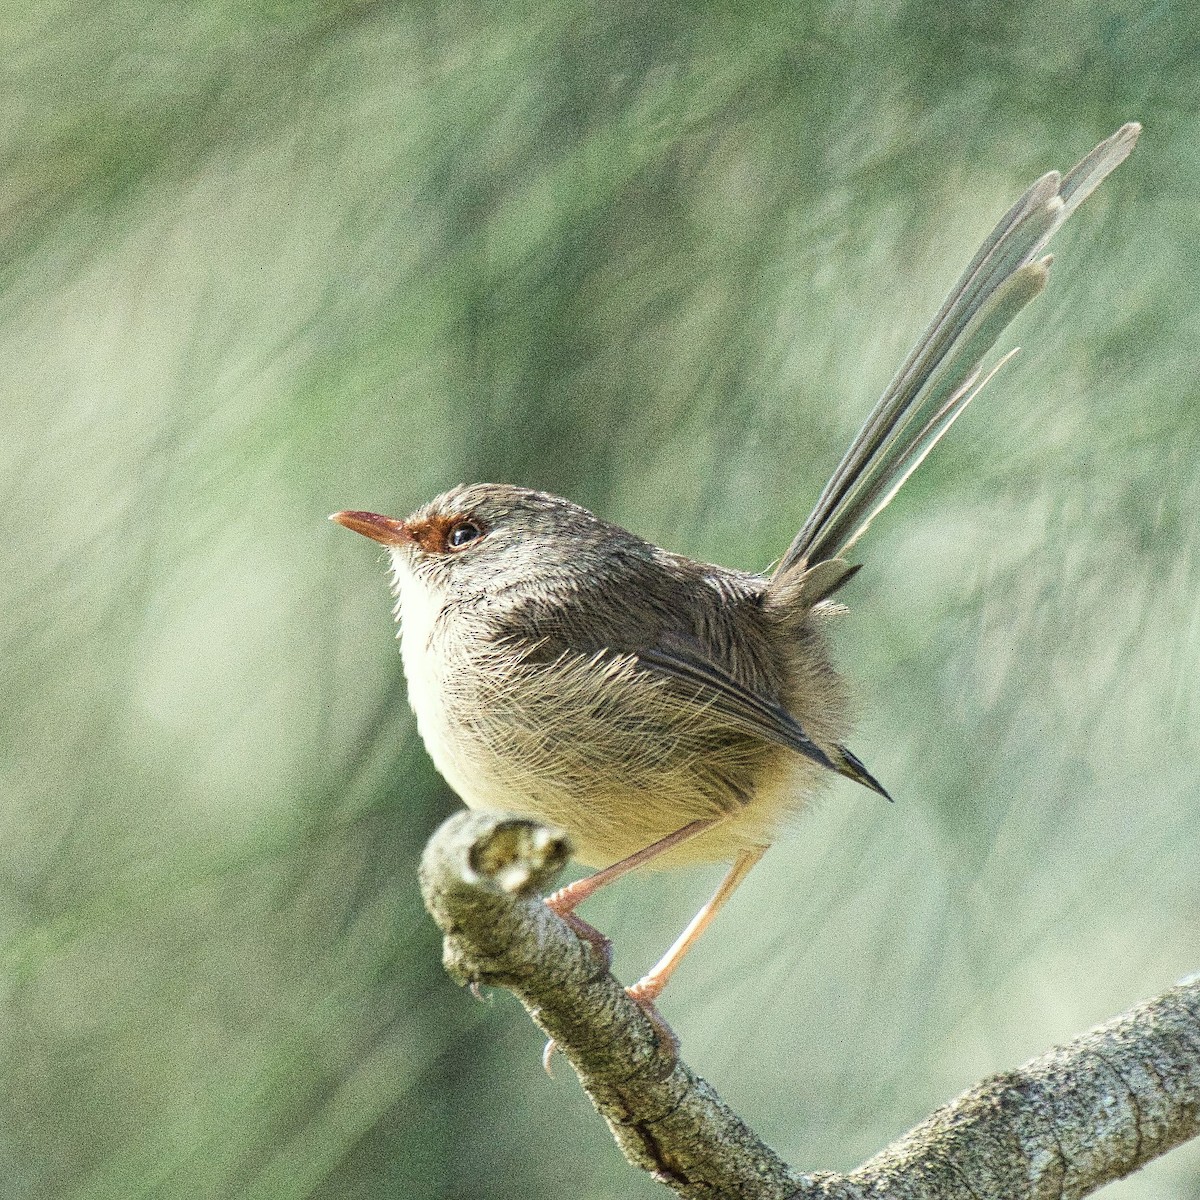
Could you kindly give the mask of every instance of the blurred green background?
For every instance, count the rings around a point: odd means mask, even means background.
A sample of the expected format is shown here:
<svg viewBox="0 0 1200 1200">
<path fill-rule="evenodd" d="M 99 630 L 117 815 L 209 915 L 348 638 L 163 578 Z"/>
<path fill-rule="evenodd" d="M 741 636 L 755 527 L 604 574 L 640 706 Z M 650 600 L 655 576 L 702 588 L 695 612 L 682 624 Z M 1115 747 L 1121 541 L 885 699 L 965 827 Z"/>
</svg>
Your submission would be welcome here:
<svg viewBox="0 0 1200 1200">
<path fill-rule="evenodd" d="M 1052 284 L 1003 342 L 1026 344 L 866 538 L 839 645 L 862 712 L 854 748 L 897 796 L 895 807 L 841 782 L 752 876 L 663 1001 L 691 1062 L 791 1162 L 808 1169 L 850 1167 L 984 1073 L 1013 1066 L 1200 966 L 1200 801 L 1196 776 L 1200 691 L 1200 419 L 1196 410 L 1200 251 L 1200 8 L 1188 3 L 838 4 L 684 4 L 62 3 L 3 6 L 0 336 L 4 539 L 0 911 L 4 934 L 0 1170 L 5 1198 L 643 1197 L 667 1194 L 625 1166 L 567 1070 L 542 1075 L 538 1034 L 507 995 L 480 1004 L 446 980 L 414 877 L 423 842 L 455 804 L 414 738 L 379 554 L 324 518 L 344 506 L 401 514 L 461 480 L 500 479 L 557 490 L 677 551 L 755 569 L 781 553 L 873 400 L 993 220 L 1038 173 L 1071 164 L 1127 118 L 1147 125 L 1140 148 L 1058 237 Z M 706 895 L 717 869 L 633 880 L 596 900 L 586 914 L 618 940 L 617 973 L 636 979 Z M 1200 1192 L 1200 1154 L 1193 1145 L 1106 1194 L 1167 1200 Z"/>
</svg>

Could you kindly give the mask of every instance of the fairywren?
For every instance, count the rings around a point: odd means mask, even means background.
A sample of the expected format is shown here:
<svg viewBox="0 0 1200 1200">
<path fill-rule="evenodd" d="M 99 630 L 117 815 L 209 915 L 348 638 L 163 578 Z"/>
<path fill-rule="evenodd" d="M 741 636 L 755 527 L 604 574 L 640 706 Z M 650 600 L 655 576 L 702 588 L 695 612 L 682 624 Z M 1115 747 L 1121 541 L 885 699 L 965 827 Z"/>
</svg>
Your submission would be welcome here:
<svg viewBox="0 0 1200 1200">
<path fill-rule="evenodd" d="M 1130 122 L 1063 176 L 1051 171 L 1031 186 L 988 237 L 862 427 L 794 541 L 769 575 L 700 563 L 664 550 L 564 499 L 513 485 L 477 484 L 451 489 L 403 520 L 366 512 L 339 512 L 331 519 L 389 548 L 404 669 L 421 736 L 438 770 L 469 807 L 527 815 L 566 829 L 580 863 L 604 868 L 547 898 L 584 935 L 601 940 L 572 910 L 599 887 L 649 860 L 661 865 L 731 860 L 724 883 L 654 969 L 629 991 L 650 1007 L 686 951 L 776 836 L 834 772 L 888 795 L 845 743 L 849 732 L 847 691 L 826 650 L 825 627 L 841 607 L 830 599 L 857 569 L 844 556 L 919 463 L 1013 351 L 984 374 L 979 364 L 1007 325 L 1045 287 L 1051 259 L 1042 253 L 1053 232 L 1134 148 L 1141 126 Z"/>
</svg>

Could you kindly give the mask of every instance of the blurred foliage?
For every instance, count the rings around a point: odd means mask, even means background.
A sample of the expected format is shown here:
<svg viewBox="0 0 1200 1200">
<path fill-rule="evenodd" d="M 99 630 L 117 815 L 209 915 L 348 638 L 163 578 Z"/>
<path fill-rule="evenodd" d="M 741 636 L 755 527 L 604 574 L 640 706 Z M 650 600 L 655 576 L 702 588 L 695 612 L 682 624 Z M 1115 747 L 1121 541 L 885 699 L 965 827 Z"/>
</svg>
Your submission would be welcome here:
<svg viewBox="0 0 1200 1200">
<path fill-rule="evenodd" d="M 0 119 L 0 362 L 5 706 L 0 710 L 0 917 L 5 935 L 1 1170 L 6 1198 L 648 1197 L 665 1193 L 625 1167 L 572 1080 L 541 1075 L 537 1035 L 507 997 L 482 1006 L 447 982 L 414 882 L 422 842 L 454 803 L 416 742 L 392 637 L 383 570 L 366 545 L 323 521 L 343 506 L 401 513 L 460 480 L 505 479 L 563 492 L 675 550 L 760 568 L 784 548 L 857 424 L 998 212 L 1046 167 L 1066 167 L 1127 118 L 1147 124 L 1141 148 L 1060 236 L 1051 288 L 1011 336 L 1029 343 L 872 531 L 841 638 L 864 718 L 854 747 L 898 796 L 894 810 L 843 786 L 767 858 L 675 983 L 665 1005 L 693 1061 L 782 1153 L 802 1167 L 847 1167 L 983 1073 L 1014 1064 L 1197 968 L 1200 420 L 1196 419 L 1200 8 L 1178 1 L 1120 4 L 684 4 L 78 3 L 4 4 Z M 634 880 L 597 900 L 589 916 L 618 939 L 618 970 L 632 979 L 675 934 L 712 882 L 702 872 Z M 1107 1194 L 1170 1200 L 1200 1189 L 1200 1157 L 1193 1146 Z"/>
</svg>

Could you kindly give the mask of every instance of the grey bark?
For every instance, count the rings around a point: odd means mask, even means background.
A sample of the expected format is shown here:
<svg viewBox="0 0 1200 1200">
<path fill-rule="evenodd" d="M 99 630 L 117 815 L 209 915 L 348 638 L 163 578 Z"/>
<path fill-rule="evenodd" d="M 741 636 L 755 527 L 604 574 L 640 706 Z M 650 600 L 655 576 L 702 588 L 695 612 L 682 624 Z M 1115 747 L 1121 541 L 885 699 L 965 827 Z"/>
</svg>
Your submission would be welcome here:
<svg viewBox="0 0 1200 1200">
<path fill-rule="evenodd" d="M 539 900 L 569 856 L 565 837 L 527 819 L 464 812 L 450 818 L 432 837 L 421 864 L 421 883 L 427 906 L 444 933 L 444 963 L 457 980 L 511 990 L 568 1060 L 629 1161 L 687 1198 L 743 1198 L 756 1200 L 858 1198 L 1007 1200 L 1085 1196 L 1200 1132 L 1200 975 L 1014 1070 L 985 1079 L 849 1174 L 799 1172 L 784 1162 L 678 1057 L 669 1037 L 627 995 L 598 953 Z"/>
</svg>

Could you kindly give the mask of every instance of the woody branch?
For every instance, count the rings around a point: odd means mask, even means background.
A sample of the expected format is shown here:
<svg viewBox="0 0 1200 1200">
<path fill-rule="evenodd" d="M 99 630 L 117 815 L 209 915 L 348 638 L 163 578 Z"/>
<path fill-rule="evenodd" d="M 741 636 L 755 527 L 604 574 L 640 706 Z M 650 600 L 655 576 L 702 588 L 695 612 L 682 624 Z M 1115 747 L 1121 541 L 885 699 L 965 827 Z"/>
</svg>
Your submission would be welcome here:
<svg viewBox="0 0 1200 1200">
<path fill-rule="evenodd" d="M 969 1195 L 978 1200 L 1087 1195 L 1200 1132 L 1200 975 L 1016 1069 L 984 1080 L 849 1174 L 799 1172 L 780 1159 L 675 1053 L 595 952 L 539 900 L 569 856 L 565 837 L 528 819 L 460 812 L 434 833 L 423 858 L 420 881 L 427 906 L 445 934 L 444 965 L 457 980 L 501 987 L 513 992 L 570 1063 L 628 1159 L 685 1198 L 742 1197 L 751 1200 L 888 1197 L 931 1200 Z"/>
</svg>

